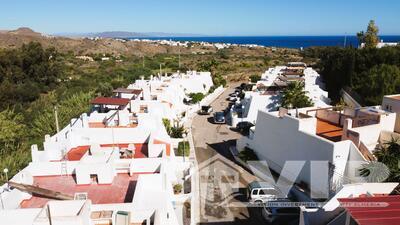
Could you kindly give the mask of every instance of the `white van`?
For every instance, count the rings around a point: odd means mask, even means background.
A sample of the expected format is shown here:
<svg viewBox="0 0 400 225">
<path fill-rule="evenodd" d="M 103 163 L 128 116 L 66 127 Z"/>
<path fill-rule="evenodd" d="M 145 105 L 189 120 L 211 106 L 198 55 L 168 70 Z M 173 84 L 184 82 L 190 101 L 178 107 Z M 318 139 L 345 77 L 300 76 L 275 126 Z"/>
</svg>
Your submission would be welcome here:
<svg viewBox="0 0 400 225">
<path fill-rule="evenodd" d="M 280 196 L 280 192 L 272 185 L 268 183 L 264 182 L 254 181 L 248 185 L 248 198 L 250 202 L 251 203 L 255 203 L 260 204 L 265 203 L 268 201 L 275 200 L 282 196 Z"/>
</svg>

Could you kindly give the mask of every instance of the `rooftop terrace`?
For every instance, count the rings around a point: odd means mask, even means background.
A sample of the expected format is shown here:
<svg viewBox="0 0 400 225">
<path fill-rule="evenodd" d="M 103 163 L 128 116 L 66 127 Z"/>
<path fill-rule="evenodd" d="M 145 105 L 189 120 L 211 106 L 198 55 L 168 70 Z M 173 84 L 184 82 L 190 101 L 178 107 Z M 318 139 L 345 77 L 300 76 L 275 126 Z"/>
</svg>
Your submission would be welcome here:
<svg viewBox="0 0 400 225">
<path fill-rule="evenodd" d="M 127 174 L 118 174 L 114 179 L 112 184 L 108 185 L 98 185 L 95 181 L 89 185 L 77 185 L 74 176 L 56 176 L 38 177 L 34 177 L 34 185 L 43 188 L 74 196 L 75 193 L 87 193 L 90 200 L 95 204 L 124 203 L 132 202 L 133 197 L 137 181 L 139 174 L 133 174 L 131 177 Z M 39 196 L 32 196 L 30 200 L 25 200 L 20 204 L 21 208 L 41 208 L 51 199 Z"/>
<path fill-rule="evenodd" d="M 331 141 L 336 142 L 341 141 L 341 139 L 343 132 L 343 128 L 336 125 L 332 123 L 328 122 L 322 120 L 317 118 L 317 123 L 316 134 Z"/>
<path fill-rule="evenodd" d="M 67 159 L 70 161 L 79 161 L 86 153 L 90 148 L 90 146 L 78 146 L 80 147 L 72 148 L 67 154 Z M 147 144 L 135 144 L 135 153 L 133 157 L 134 158 L 147 158 L 148 154 L 148 148 Z M 122 149 L 127 149 L 129 144 L 116 144 L 115 147 Z M 100 147 L 111 147 L 114 145 L 112 144 L 103 144 L 105 145 L 100 145 Z"/>
</svg>

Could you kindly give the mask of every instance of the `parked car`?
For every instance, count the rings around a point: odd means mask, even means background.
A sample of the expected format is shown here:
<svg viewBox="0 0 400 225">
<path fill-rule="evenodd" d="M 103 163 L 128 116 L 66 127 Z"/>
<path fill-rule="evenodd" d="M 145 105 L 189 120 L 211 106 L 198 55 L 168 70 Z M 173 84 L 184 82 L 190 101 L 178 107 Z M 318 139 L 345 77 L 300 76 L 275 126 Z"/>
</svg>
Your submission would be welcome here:
<svg viewBox="0 0 400 225">
<path fill-rule="evenodd" d="M 218 112 L 214 113 L 214 123 L 220 124 L 224 124 L 225 122 L 225 116 L 224 112 Z"/>
<path fill-rule="evenodd" d="M 247 135 L 249 132 L 250 128 L 254 126 L 254 124 L 250 122 L 246 121 L 242 121 L 244 122 L 239 122 L 236 126 L 237 131 L 239 131 L 239 132 Z"/>
<path fill-rule="evenodd" d="M 237 101 L 238 97 L 237 99 L 237 96 L 232 96 L 227 99 L 230 101 Z"/>
<path fill-rule="evenodd" d="M 198 112 L 199 115 L 209 115 L 213 112 L 213 108 L 210 106 L 202 106 L 200 110 Z"/>
<path fill-rule="evenodd" d="M 253 181 L 255 182 L 251 182 L 248 186 L 248 198 L 250 203 L 262 204 L 272 200 L 277 200 L 280 196 L 281 198 L 280 192 L 272 185 L 266 182 L 265 182 Z"/>
<path fill-rule="evenodd" d="M 228 95 L 231 97 L 237 97 L 237 93 L 235 92 Z"/>
</svg>

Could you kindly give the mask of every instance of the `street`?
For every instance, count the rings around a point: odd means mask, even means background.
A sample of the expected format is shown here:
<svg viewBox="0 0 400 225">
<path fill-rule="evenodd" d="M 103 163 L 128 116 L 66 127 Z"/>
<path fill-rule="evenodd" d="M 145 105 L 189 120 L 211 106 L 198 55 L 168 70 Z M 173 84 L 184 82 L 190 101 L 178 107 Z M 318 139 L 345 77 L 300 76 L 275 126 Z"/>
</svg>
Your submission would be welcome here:
<svg viewBox="0 0 400 225">
<path fill-rule="evenodd" d="M 239 175 L 239 191 L 241 195 L 234 197 L 233 201 L 221 206 L 215 206 L 215 201 L 219 199 L 223 200 L 230 195 L 232 191 L 221 186 L 214 174 L 209 175 L 208 184 L 204 187 L 200 187 L 200 195 L 214 200 L 213 204 L 208 203 L 211 201 L 202 199 L 200 204 L 201 224 L 266 224 L 261 215 L 261 209 L 252 207 L 248 208 L 243 204 L 246 203 L 246 195 L 247 185 L 257 178 L 234 162 L 233 157 L 229 150 L 229 147 L 236 144 L 236 139 L 240 138 L 242 135 L 237 132 L 232 130 L 225 124 L 213 124 L 212 114 L 203 116 L 198 115 L 194 117 L 192 125 L 192 130 L 194 141 L 197 160 L 199 165 L 205 165 L 211 158 L 223 159 L 220 161 L 225 161 L 230 169 L 236 171 Z M 229 103 L 226 99 L 238 84 L 231 84 L 211 105 L 215 112 L 222 111 L 227 108 Z M 214 168 L 214 163 L 206 166 L 214 173 L 218 173 L 219 168 Z"/>
</svg>

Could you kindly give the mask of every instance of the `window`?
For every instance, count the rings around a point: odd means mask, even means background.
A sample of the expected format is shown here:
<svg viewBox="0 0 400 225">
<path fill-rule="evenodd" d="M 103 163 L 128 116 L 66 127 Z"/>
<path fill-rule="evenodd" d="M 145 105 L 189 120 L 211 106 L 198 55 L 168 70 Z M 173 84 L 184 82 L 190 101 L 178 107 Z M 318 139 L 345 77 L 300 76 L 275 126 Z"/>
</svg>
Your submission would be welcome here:
<svg viewBox="0 0 400 225">
<path fill-rule="evenodd" d="M 279 193 L 274 189 L 260 189 L 259 194 L 260 195 L 276 195 Z"/>
<path fill-rule="evenodd" d="M 256 189 L 252 191 L 252 195 L 258 195 L 258 190 Z"/>
</svg>

